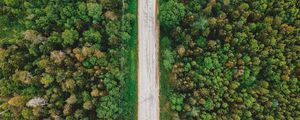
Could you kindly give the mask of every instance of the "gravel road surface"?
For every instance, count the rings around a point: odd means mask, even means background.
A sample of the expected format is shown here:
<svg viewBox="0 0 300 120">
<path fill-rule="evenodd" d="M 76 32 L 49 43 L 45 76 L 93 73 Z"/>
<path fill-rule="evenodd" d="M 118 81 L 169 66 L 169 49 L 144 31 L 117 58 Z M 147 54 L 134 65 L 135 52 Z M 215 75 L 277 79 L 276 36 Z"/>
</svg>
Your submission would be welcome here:
<svg viewBox="0 0 300 120">
<path fill-rule="evenodd" d="M 159 29 L 157 19 L 157 0 L 138 0 L 138 58 L 138 120 L 159 120 L 159 65 L 158 61 L 159 41 L 158 33 Z"/>
</svg>

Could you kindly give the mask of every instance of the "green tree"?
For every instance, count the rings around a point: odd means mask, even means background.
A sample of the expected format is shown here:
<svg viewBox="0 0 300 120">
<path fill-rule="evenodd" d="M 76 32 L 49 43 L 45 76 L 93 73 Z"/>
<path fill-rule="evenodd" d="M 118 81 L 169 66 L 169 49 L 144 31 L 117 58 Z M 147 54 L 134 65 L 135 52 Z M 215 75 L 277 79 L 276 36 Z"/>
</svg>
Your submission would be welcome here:
<svg viewBox="0 0 300 120">
<path fill-rule="evenodd" d="M 93 108 L 93 104 L 92 101 L 86 101 L 85 103 L 84 101 L 83 108 L 87 110 L 91 110 Z"/>
<path fill-rule="evenodd" d="M 47 74 L 42 77 L 40 82 L 45 86 L 43 87 L 48 87 L 53 81 L 54 83 L 54 78 L 48 74 Z"/>
<path fill-rule="evenodd" d="M 199 47 L 203 48 L 207 46 L 206 45 L 207 43 L 205 38 L 200 36 L 196 41 L 196 43 Z"/>
<path fill-rule="evenodd" d="M 163 59 L 163 62 L 164 68 L 168 69 L 166 70 L 171 70 L 172 68 L 172 66 L 175 61 L 175 53 L 167 49 L 168 50 L 163 51 L 163 57 L 162 55 Z"/>
<path fill-rule="evenodd" d="M 95 21 L 100 20 L 102 12 L 102 6 L 100 4 L 96 3 L 87 3 L 87 5 L 88 15 L 94 19 L 93 23 L 94 22 L 97 22 Z"/>
<path fill-rule="evenodd" d="M 65 30 L 62 34 L 63 42 L 65 45 L 73 45 L 74 42 L 78 39 L 79 35 L 77 31 L 72 29 L 68 30 L 69 29 Z"/>
<path fill-rule="evenodd" d="M 86 41 L 92 43 L 100 43 L 101 41 L 101 36 L 100 32 L 96 31 L 93 29 L 89 29 L 89 30 L 84 32 L 83 35 L 83 36 L 85 40 Z"/>
<path fill-rule="evenodd" d="M 183 19 L 185 15 L 185 6 L 181 3 L 180 3 L 175 0 L 169 0 L 169 1 L 164 3 L 160 6 L 160 10 L 159 19 L 161 23 L 162 26 L 170 28 L 175 26 L 179 25 L 179 24 Z"/>
</svg>

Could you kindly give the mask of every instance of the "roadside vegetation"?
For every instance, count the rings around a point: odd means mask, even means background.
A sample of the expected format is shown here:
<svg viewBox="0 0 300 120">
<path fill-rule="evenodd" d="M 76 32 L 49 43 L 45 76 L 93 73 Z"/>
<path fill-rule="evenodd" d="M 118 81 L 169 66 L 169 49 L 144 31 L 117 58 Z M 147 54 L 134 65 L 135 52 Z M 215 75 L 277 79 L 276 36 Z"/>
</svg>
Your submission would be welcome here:
<svg viewBox="0 0 300 120">
<path fill-rule="evenodd" d="M 118 0 L 79 0 L 75 1 L 69 0 L 1 0 L 0 3 L 0 110 L 0 119 L 10 120 L 15 119 L 21 120 L 26 119 L 50 119 L 61 120 L 59 119 L 72 120 L 78 119 L 87 120 L 99 119 L 112 120 L 118 120 L 122 119 L 129 120 L 136 118 L 136 34 L 137 30 L 136 13 L 136 0 Z"/>
<path fill-rule="evenodd" d="M 295 0 L 199 0 L 161 0 L 159 13 L 161 36 L 160 42 L 161 90 L 161 119 L 166 120 L 213 120 L 217 119 L 250 120 L 281 120 L 286 119 L 293 120 L 300 119 L 300 29 L 299 2 Z"/>
</svg>

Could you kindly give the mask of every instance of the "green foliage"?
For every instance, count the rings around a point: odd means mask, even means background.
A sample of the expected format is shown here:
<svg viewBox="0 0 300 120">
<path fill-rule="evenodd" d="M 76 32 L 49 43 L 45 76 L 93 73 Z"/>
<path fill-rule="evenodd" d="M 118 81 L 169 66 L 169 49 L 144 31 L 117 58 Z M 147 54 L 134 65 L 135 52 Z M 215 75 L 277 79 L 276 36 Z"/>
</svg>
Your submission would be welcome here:
<svg viewBox="0 0 300 120">
<path fill-rule="evenodd" d="M 53 81 L 54 83 L 54 78 L 48 74 L 44 75 L 41 79 L 41 83 L 45 86 L 43 87 L 48 87 Z"/>
<path fill-rule="evenodd" d="M 77 40 L 79 36 L 77 31 L 72 29 L 70 30 L 65 30 L 62 34 L 63 44 L 68 45 L 73 45 L 76 40 Z"/>
<path fill-rule="evenodd" d="M 50 34 L 52 35 L 48 37 L 48 40 L 53 43 L 60 44 L 58 43 L 62 43 L 62 39 L 59 33 L 58 32 L 54 32 Z"/>
<path fill-rule="evenodd" d="M 208 57 L 205 57 L 203 63 L 204 61 L 204 67 L 207 69 L 211 69 L 213 67 L 213 63 L 212 58 Z"/>
<path fill-rule="evenodd" d="M 77 101 L 77 99 L 75 95 L 71 95 L 66 101 L 66 103 L 71 104 L 75 104 Z"/>
<path fill-rule="evenodd" d="M 89 30 L 84 32 L 83 35 L 84 39 L 88 42 L 95 43 L 100 43 L 101 41 L 101 34 L 99 32 L 92 29 Z"/>
<path fill-rule="evenodd" d="M 183 97 L 181 95 L 177 95 L 173 94 L 174 95 L 171 95 L 170 99 L 169 97 L 171 104 L 171 108 L 172 110 L 181 111 L 182 109 L 183 101 Z"/>
<path fill-rule="evenodd" d="M 162 97 L 162 115 L 164 119 L 204 120 L 227 119 L 232 119 L 236 120 L 241 119 L 249 120 L 256 119 L 296 119 L 299 115 L 298 109 L 299 102 L 296 96 L 300 91 L 298 79 L 300 74 L 299 60 L 300 60 L 298 46 L 299 40 L 299 22 L 296 15 L 299 11 L 296 0 L 287 1 L 281 0 L 242 1 L 244 0 L 223 0 L 219 1 L 215 0 L 201 1 L 197 0 L 181 1 L 168 0 L 160 2 L 160 12 L 161 33 L 163 37 L 161 37 L 161 71 L 162 91 L 163 95 L 168 95 Z M 174 96 L 184 96 L 182 106 L 183 109 L 177 109 L 177 102 Z M 178 15 L 179 6 L 184 6 L 184 10 L 183 15 Z M 172 62 L 169 56 L 173 50 L 177 52 Z M 177 11 L 172 9 L 177 7 Z M 168 15 L 172 15 L 171 19 Z"/>
<path fill-rule="evenodd" d="M 11 0 L 4 0 L 4 4 L 8 6 L 17 6 L 21 3 L 19 1 Z"/>
<path fill-rule="evenodd" d="M 48 1 L 0 0 L 0 27 L 0 106 L 0 111 L 6 110 L 7 111 L 0 115 L 0 119 L 10 120 L 11 119 L 62 119 L 71 120 L 78 119 L 82 120 L 97 119 L 107 119 L 111 120 L 120 119 L 134 119 L 136 106 L 135 99 L 135 79 L 134 68 L 129 68 L 136 65 L 130 53 L 136 53 L 134 42 L 137 36 L 130 36 L 135 34 L 137 27 L 132 25 L 136 19 L 135 11 L 129 10 L 128 5 L 128 1 L 121 2 L 113 1 L 97 1 L 93 0 L 85 1 L 68 1 L 54 0 Z M 37 106 L 27 105 L 27 102 L 37 97 L 41 99 L 32 102 L 32 104 L 40 104 L 41 100 L 47 103 L 45 106 Z M 131 6 L 137 2 L 132 1 Z"/>
<path fill-rule="evenodd" d="M 204 37 L 200 37 L 196 40 L 196 44 L 200 47 L 202 48 L 206 47 L 206 43 L 207 45 L 206 40 Z"/>
<path fill-rule="evenodd" d="M 27 71 L 16 71 L 14 75 L 12 76 L 12 80 L 19 82 L 25 83 L 26 84 L 30 84 L 32 81 L 32 77 L 31 73 L 30 73 Z"/>
<path fill-rule="evenodd" d="M 165 50 L 163 53 L 163 62 L 164 68 L 168 69 L 166 70 L 171 70 L 172 69 L 172 65 L 175 61 L 175 53 L 170 51 L 171 50 Z"/>
<path fill-rule="evenodd" d="M 83 63 L 82 63 L 84 67 L 89 68 L 90 68 L 96 65 L 97 61 L 97 58 L 95 57 L 91 57 L 87 58 L 84 62 L 83 60 Z"/>
<path fill-rule="evenodd" d="M 194 28 L 192 29 L 200 30 L 204 30 L 207 26 L 207 20 L 204 18 L 202 17 L 198 19 L 198 20 L 191 24 L 191 26 Z"/>
<path fill-rule="evenodd" d="M 249 5 L 246 3 L 242 3 L 239 7 L 240 8 L 238 9 L 245 10 L 249 9 Z"/>
<path fill-rule="evenodd" d="M 83 108 L 87 110 L 91 110 L 93 107 L 93 103 L 90 101 L 86 101 L 85 103 L 84 101 Z"/>
<path fill-rule="evenodd" d="M 119 112 L 121 112 L 118 108 L 118 102 L 116 98 L 110 97 L 103 97 L 97 106 L 96 113 L 97 111 L 97 117 L 101 119 L 117 119 Z"/>
<path fill-rule="evenodd" d="M 94 21 L 92 22 L 100 20 L 102 12 L 102 5 L 101 4 L 93 3 L 87 3 L 87 5 L 88 15 L 94 19 Z"/>
<path fill-rule="evenodd" d="M 208 99 L 208 101 L 207 99 L 204 105 L 204 109 L 208 110 L 212 110 L 214 106 L 212 99 Z"/>
<path fill-rule="evenodd" d="M 184 19 L 185 13 L 185 6 L 181 3 L 180 3 L 175 0 L 170 0 L 167 2 L 163 3 L 160 7 L 160 12 L 159 19 L 162 26 L 170 28 L 175 26 L 179 25 L 180 22 Z"/>
<path fill-rule="evenodd" d="M 27 108 L 28 109 L 23 109 L 21 113 L 23 118 L 28 119 L 34 119 L 33 116 L 32 110 Z"/>
<path fill-rule="evenodd" d="M 63 89 L 66 91 L 73 91 L 76 85 L 75 81 L 72 79 L 67 79 L 64 85 Z"/>
<path fill-rule="evenodd" d="M 164 48 L 169 48 L 170 46 L 171 40 L 167 37 L 162 37 L 161 43 L 160 46 L 162 46 Z"/>
</svg>

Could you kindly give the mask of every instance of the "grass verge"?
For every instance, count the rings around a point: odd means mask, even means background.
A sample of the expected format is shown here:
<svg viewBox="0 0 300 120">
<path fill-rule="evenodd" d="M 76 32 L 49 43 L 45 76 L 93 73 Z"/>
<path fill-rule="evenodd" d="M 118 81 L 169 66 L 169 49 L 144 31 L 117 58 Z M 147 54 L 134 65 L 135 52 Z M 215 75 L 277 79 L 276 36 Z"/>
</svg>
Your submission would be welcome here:
<svg viewBox="0 0 300 120">
<path fill-rule="evenodd" d="M 126 120 L 137 120 L 137 35 L 138 29 L 137 16 L 134 20 L 133 27 L 131 34 L 131 39 L 129 43 L 130 50 L 128 53 L 128 63 L 130 67 L 129 78 L 126 82 L 125 80 L 125 92 L 124 97 L 125 95 L 125 101 L 129 102 L 128 103 L 125 107 L 126 107 L 126 112 L 124 113 L 129 113 L 123 118 Z M 135 15 L 137 15 L 137 0 L 130 0 L 129 7 L 129 12 Z"/>
<path fill-rule="evenodd" d="M 160 119 L 163 120 L 171 120 L 169 107 L 168 96 L 170 95 L 168 95 L 171 89 L 169 85 L 168 78 L 169 72 L 168 70 L 164 68 L 163 64 L 163 60 L 160 56 L 159 60 L 160 68 Z M 163 55 L 163 51 L 170 47 L 170 42 L 163 42 L 162 39 L 161 41 L 162 37 L 160 37 L 160 48 L 159 51 L 161 57 Z M 164 36 L 164 33 L 161 32 L 161 36 Z"/>
</svg>

